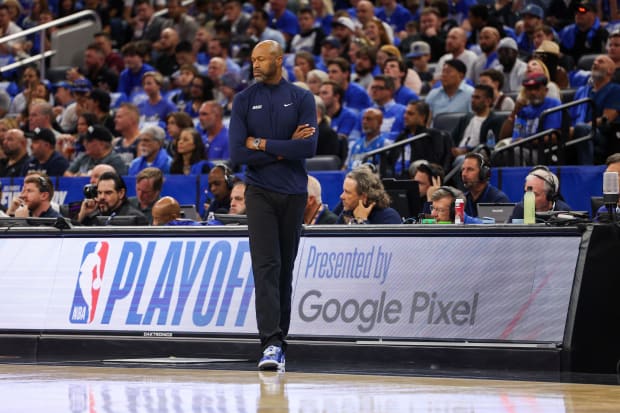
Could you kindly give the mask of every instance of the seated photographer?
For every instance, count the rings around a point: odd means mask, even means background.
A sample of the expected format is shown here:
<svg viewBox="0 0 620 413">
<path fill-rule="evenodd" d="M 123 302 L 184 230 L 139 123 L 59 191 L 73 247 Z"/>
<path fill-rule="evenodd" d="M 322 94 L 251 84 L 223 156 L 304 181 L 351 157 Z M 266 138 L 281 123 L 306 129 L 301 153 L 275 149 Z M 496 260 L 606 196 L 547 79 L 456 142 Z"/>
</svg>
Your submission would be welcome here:
<svg viewBox="0 0 620 413">
<path fill-rule="evenodd" d="M 86 186 L 92 190 L 85 194 L 86 198 L 83 202 L 77 218 L 78 223 L 89 226 L 97 225 L 97 216 L 107 216 L 111 219 L 115 216 L 136 216 L 136 225 L 146 225 L 149 223 L 143 213 L 128 203 L 126 195 L 127 190 L 126 185 L 122 178 L 118 174 L 111 172 L 105 172 L 98 178 L 96 195 L 92 189 L 92 187 Z"/>
<path fill-rule="evenodd" d="M 53 184 L 48 176 L 40 173 L 32 173 L 25 177 L 22 191 L 19 197 L 14 198 L 7 212 L 8 216 L 23 217 L 36 217 L 51 218 L 62 217 L 62 215 L 51 206 L 51 202 L 54 192 Z"/>
</svg>

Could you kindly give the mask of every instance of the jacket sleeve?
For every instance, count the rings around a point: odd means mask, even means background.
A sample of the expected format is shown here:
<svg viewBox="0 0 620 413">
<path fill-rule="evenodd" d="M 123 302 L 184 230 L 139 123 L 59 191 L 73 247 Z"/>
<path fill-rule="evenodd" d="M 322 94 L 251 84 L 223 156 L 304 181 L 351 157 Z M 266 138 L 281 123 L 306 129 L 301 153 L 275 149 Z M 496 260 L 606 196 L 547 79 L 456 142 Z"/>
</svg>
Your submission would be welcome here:
<svg viewBox="0 0 620 413">
<path fill-rule="evenodd" d="M 277 161 L 276 156 L 265 152 L 257 151 L 246 148 L 245 143 L 248 136 L 246 115 L 247 111 L 247 102 L 242 95 L 238 95 L 234 98 L 230 122 L 229 135 L 229 144 L 230 158 L 234 164 L 261 165 L 272 163 Z"/>
<path fill-rule="evenodd" d="M 267 140 L 265 151 L 276 156 L 281 156 L 287 159 L 295 160 L 309 158 L 315 156 L 318 139 L 318 130 L 315 101 L 312 95 L 308 91 L 301 96 L 299 107 L 298 120 L 298 125 L 307 124 L 315 128 L 315 132 L 310 138 L 302 139 L 287 139 L 281 140 L 271 139 Z"/>
</svg>

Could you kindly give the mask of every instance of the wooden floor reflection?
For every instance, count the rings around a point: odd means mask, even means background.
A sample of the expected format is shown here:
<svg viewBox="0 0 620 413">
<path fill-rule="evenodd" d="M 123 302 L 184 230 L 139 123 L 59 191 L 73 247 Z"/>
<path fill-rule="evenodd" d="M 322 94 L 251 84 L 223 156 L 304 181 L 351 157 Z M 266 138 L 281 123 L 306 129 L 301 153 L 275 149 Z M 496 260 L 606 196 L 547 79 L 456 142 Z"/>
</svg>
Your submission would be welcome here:
<svg viewBox="0 0 620 413">
<path fill-rule="evenodd" d="M 620 412 L 620 386 L 518 381 L 406 377 L 366 375 L 320 374 L 288 372 L 283 374 L 199 369 L 56 366 L 6 364 L 0 366 L 0 411 L 13 412 L 77 413 L 130 412 L 240 412 L 335 412 L 503 412 L 510 413 L 529 412 Z"/>
</svg>

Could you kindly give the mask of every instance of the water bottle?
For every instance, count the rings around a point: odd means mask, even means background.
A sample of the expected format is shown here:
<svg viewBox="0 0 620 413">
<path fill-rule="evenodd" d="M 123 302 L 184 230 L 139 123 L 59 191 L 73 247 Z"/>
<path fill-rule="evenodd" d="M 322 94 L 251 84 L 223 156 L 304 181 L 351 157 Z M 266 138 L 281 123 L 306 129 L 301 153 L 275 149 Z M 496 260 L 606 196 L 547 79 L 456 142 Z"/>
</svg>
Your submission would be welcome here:
<svg viewBox="0 0 620 413">
<path fill-rule="evenodd" d="M 207 221 L 207 225 L 214 225 L 216 220 L 215 221 L 215 217 L 214 212 L 209 212 L 208 214 Z"/>
<path fill-rule="evenodd" d="M 455 216 L 454 223 L 457 224 L 464 224 L 464 200 L 459 198 L 458 197 L 455 201 Z"/>
<path fill-rule="evenodd" d="M 488 134 L 487 132 L 486 144 L 488 148 L 492 149 L 495 147 L 496 143 L 496 139 L 494 133 L 492 129 L 489 129 Z"/>
<path fill-rule="evenodd" d="M 532 187 L 528 186 L 525 194 L 524 195 L 523 208 L 524 206 L 524 224 L 535 224 L 535 196 Z"/>
</svg>

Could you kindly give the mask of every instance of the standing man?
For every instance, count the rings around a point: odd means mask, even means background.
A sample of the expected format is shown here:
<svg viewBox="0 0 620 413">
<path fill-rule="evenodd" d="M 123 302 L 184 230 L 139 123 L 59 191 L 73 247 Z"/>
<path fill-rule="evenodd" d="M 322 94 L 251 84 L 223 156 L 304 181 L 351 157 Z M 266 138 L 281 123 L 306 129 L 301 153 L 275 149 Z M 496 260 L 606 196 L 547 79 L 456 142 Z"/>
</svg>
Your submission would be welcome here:
<svg viewBox="0 0 620 413">
<path fill-rule="evenodd" d="M 261 42 L 254 48 L 251 58 L 256 83 L 235 96 L 232 111 L 229 134 L 231 158 L 235 164 L 247 163 L 246 182 L 246 200 L 250 246 L 255 286 L 257 324 L 263 353 L 258 364 L 260 370 L 284 370 L 285 364 L 286 338 L 290 323 L 293 266 L 297 252 L 307 195 L 307 177 L 304 160 L 313 156 L 317 145 L 317 120 L 315 102 L 312 93 L 296 87 L 282 78 L 283 49 L 276 41 L 267 40 Z"/>
</svg>

